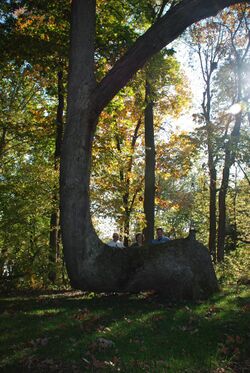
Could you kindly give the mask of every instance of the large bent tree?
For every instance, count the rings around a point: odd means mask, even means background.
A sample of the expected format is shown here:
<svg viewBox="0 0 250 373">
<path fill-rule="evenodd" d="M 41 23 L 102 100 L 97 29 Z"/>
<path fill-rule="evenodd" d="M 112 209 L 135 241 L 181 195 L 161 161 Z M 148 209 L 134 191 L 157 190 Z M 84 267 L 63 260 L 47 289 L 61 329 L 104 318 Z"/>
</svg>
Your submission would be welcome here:
<svg viewBox="0 0 250 373">
<path fill-rule="evenodd" d="M 178 240 L 162 245 L 140 249 L 110 249 L 99 240 L 92 225 L 90 212 L 89 188 L 91 168 L 91 155 L 93 138 L 100 113 L 118 92 L 145 63 L 148 59 L 178 37 L 190 25 L 206 17 L 214 15 L 224 7 L 246 1 L 228 0 L 182 0 L 170 8 L 168 12 L 153 25 L 113 67 L 98 85 L 95 78 L 94 56 L 95 52 L 95 0 L 72 0 L 71 44 L 67 110 L 67 120 L 62 151 L 61 172 L 61 219 L 64 251 L 68 273 L 73 287 L 85 290 L 104 291 L 137 291 L 151 289 L 162 291 L 168 296 L 174 298 L 195 298 L 208 295 L 217 289 L 216 280 L 207 250 L 196 241 L 186 240 Z"/>
</svg>

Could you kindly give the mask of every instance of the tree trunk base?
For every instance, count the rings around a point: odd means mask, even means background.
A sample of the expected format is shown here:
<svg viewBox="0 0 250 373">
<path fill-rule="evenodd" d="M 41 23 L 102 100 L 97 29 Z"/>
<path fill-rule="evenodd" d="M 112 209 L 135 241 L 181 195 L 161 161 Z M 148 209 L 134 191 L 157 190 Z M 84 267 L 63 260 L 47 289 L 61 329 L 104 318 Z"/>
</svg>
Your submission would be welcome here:
<svg viewBox="0 0 250 373">
<path fill-rule="evenodd" d="M 207 248 L 195 239 L 184 239 L 174 240 L 163 244 L 129 248 L 122 249 L 109 247 L 101 242 L 97 251 L 95 247 L 95 255 L 85 259 L 81 264 L 78 261 L 78 274 L 71 283 L 74 288 L 80 289 L 85 291 L 106 292 L 136 292 L 153 290 L 170 300 L 187 300 L 206 299 L 218 290 L 218 284 L 210 256 Z"/>
</svg>

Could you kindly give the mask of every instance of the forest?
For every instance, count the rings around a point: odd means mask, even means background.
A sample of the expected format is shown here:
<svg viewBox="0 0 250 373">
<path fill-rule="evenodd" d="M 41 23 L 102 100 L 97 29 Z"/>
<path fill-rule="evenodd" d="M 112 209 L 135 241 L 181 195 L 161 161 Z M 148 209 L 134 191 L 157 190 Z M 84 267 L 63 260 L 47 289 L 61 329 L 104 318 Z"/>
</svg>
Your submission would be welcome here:
<svg viewBox="0 0 250 373">
<path fill-rule="evenodd" d="M 56 0 L 7 0 L 0 3 L 0 168 L 0 289 L 8 317 L 22 303 L 18 297 L 8 303 L 6 295 L 46 293 L 45 299 L 65 308 L 65 313 L 77 323 L 84 322 L 87 334 L 96 321 L 101 329 L 100 314 L 110 301 L 115 308 L 128 301 L 132 316 L 143 307 L 154 307 L 155 294 L 160 293 L 170 301 L 207 299 L 219 290 L 232 288 L 234 295 L 241 299 L 237 305 L 240 309 L 237 314 L 243 330 L 247 328 L 242 320 L 250 306 L 245 296 L 249 281 L 250 216 L 249 211 L 249 152 L 250 46 L 249 1 L 217 0 L 206 6 L 202 0 Z M 129 350 L 123 361 L 109 358 L 110 365 L 103 362 L 101 356 L 114 346 L 109 339 L 104 340 L 104 347 L 95 342 L 83 359 L 84 371 L 111 371 L 184 372 L 246 372 L 250 363 L 245 361 L 246 351 L 234 353 L 245 340 L 238 325 L 231 341 L 230 332 L 215 354 L 218 361 L 211 361 L 202 371 L 203 361 L 193 370 L 194 361 L 166 366 L 161 356 L 152 363 L 131 362 Z M 171 326 L 195 334 L 198 329 L 192 324 L 201 323 L 202 311 L 211 319 L 224 307 L 213 300 L 208 309 L 196 310 L 182 305 L 188 326 Z M 22 362 L 22 368 L 40 371 L 78 371 L 78 366 L 73 367 L 33 359 L 29 353 Z M 170 241 L 158 248 L 151 245 L 157 227 L 161 227 Z M 51 337 L 32 336 L 33 349 L 47 348 Z M 106 245 L 114 233 L 119 233 L 124 249 L 111 249 Z M 143 248 L 131 248 L 137 232 L 143 232 L 145 239 Z M 79 311 L 81 292 L 71 293 L 72 288 L 85 291 L 87 306 Z M 151 309 L 153 321 L 164 323 L 164 316 Z M 139 298 L 121 298 L 136 293 L 144 292 Z M 75 313 L 62 302 L 71 300 Z M 6 357 L 1 369 L 11 364 Z M 69 291 L 69 297 L 54 295 Z M 77 345 L 75 334 L 70 342 Z M 119 300 L 109 294 L 118 294 Z M 234 310 L 228 306 L 228 315 Z M 65 321 L 57 319 L 60 326 Z M 96 359 L 96 349 L 101 355 Z"/>
<path fill-rule="evenodd" d="M 148 241 L 154 237 L 154 227 L 163 226 L 166 234 L 173 238 L 187 237 L 190 227 L 195 228 L 197 239 L 209 247 L 214 263 L 222 261 L 225 255 L 249 245 L 249 176 L 247 168 L 249 164 L 249 8 L 243 4 L 225 10 L 217 16 L 193 25 L 181 36 L 179 44 L 172 44 L 155 55 L 145 65 L 114 98 L 101 114 L 93 143 L 92 166 L 90 188 L 92 222 L 101 239 L 107 243 L 114 231 L 120 232 L 126 247 L 133 242 L 135 233 L 144 231 Z M 2 26 L 1 49 L 3 53 L 1 65 L 1 229 L 1 276 L 3 281 L 8 272 L 14 286 L 47 286 L 51 283 L 67 281 L 62 248 L 59 206 L 59 172 L 62 141 L 66 119 L 66 107 L 70 9 L 68 1 L 60 1 L 52 5 L 45 2 L 33 1 L 23 4 L 12 2 L 3 4 L 1 11 Z M 98 81 L 132 44 L 163 12 L 168 5 L 163 2 L 161 7 L 153 1 L 145 1 L 142 6 L 137 1 L 118 5 L 112 2 L 99 1 L 97 5 L 95 67 Z M 177 54 L 177 50 L 184 50 L 190 61 L 189 77 Z M 191 84 L 193 78 L 200 82 L 199 94 L 195 93 L 197 103 L 193 102 Z M 191 129 L 186 129 L 185 121 L 192 122 Z M 175 124 L 178 117 L 181 129 Z"/>
</svg>

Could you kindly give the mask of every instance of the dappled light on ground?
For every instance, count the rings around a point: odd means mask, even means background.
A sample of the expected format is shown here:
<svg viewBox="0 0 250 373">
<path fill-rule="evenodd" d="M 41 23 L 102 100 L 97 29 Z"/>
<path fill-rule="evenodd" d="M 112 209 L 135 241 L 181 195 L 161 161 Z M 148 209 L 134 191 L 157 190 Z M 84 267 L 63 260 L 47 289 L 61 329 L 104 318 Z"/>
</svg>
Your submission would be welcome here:
<svg viewBox="0 0 250 373">
<path fill-rule="evenodd" d="M 100 294 L 76 292 L 19 296 L 1 299 L 1 346 L 3 358 L 1 365 L 2 371 L 25 370 L 67 372 L 97 371 L 101 370 L 106 371 L 137 372 L 141 371 L 174 372 L 191 372 L 206 371 L 217 372 L 217 368 L 247 367 L 247 328 L 249 316 L 249 301 L 247 297 L 247 288 L 243 286 L 236 293 L 234 288 L 219 293 L 208 301 L 192 303 L 169 303 L 150 293 L 142 293 L 138 295 L 120 294 Z"/>
</svg>

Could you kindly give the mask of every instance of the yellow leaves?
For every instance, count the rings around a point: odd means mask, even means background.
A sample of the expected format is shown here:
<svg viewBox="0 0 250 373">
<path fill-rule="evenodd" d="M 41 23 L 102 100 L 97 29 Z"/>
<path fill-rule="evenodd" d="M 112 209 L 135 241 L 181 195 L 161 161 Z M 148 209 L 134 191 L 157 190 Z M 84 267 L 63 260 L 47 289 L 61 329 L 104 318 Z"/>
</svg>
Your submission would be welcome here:
<svg viewBox="0 0 250 373">
<path fill-rule="evenodd" d="M 31 26 L 35 26 L 37 28 L 45 23 L 45 16 L 43 15 L 39 16 L 35 15 L 30 15 L 30 16 L 19 18 L 17 23 L 17 27 L 21 30 L 29 29 Z"/>
<path fill-rule="evenodd" d="M 19 27 L 16 27 L 20 30 L 24 30 L 30 26 L 31 24 L 32 26 L 33 21 L 30 19 L 28 19 L 24 21 L 22 20 L 18 21 L 17 26 Z"/>
<path fill-rule="evenodd" d="M 31 36 L 35 36 L 44 41 L 50 41 L 50 37 L 49 34 L 54 31 L 58 31 L 59 28 L 64 29 L 66 24 L 61 23 L 60 26 L 56 23 L 56 20 L 54 16 L 37 15 L 28 13 L 26 15 L 25 12 L 22 16 L 18 17 L 16 25 L 16 30 L 24 34 Z"/>
</svg>

